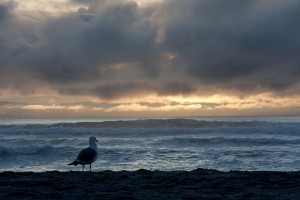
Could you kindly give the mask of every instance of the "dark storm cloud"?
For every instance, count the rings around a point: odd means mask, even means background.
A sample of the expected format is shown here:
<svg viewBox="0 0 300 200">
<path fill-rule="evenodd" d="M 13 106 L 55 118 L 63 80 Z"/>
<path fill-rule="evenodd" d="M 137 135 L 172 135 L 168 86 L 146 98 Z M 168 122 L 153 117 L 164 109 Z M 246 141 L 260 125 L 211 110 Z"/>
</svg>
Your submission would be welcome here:
<svg viewBox="0 0 300 200">
<path fill-rule="evenodd" d="M 125 83 L 103 84 L 94 86 L 90 86 L 82 87 L 80 91 L 78 87 L 68 87 L 60 89 L 60 92 L 65 94 L 72 95 L 87 95 L 91 96 L 95 95 L 101 97 L 105 99 L 113 99 L 120 98 L 124 96 L 133 96 L 137 94 L 138 93 L 146 93 L 152 91 L 151 85 L 145 83 L 127 82 L 129 83 Z"/>
<path fill-rule="evenodd" d="M 178 54 L 178 59 L 185 67 L 188 74 L 204 84 L 221 84 L 226 87 L 243 89 L 245 86 L 250 89 L 254 89 L 259 86 L 275 90 L 282 90 L 299 81 L 300 64 L 298 55 L 300 52 L 300 21 L 299 23 L 300 12 L 299 1 L 245 1 L 233 0 L 225 1 L 205 0 L 201 1 L 191 0 L 186 1 L 173 1 L 165 7 L 167 11 L 165 16 L 166 20 L 166 40 L 163 46 L 168 50 Z"/>
<path fill-rule="evenodd" d="M 186 95 L 191 94 L 196 91 L 196 87 L 188 83 L 176 81 L 177 82 L 173 81 L 175 82 L 165 82 L 161 83 L 157 89 L 157 93 L 160 95 Z"/>
<path fill-rule="evenodd" d="M 1 3 L 0 1 L 0 22 L 8 17 L 15 4 L 11 2 Z"/>
<path fill-rule="evenodd" d="M 64 94 L 73 95 L 86 95 L 91 96 L 95 95 L 109 100 L 114 99 L 120 98 L 125 96 L 128 97 L 138 95 L 146 95 L 150 93 L 156 93 L 159 95 L 185 95 L 192 94 L 196 89 L 192 86 L 186 83 L 178 82 L 161 82 L 157 83 L 145 82 L 132 82 L 128 80 L 128 82 L 122 83 L 115 83 L 96 85 L 92 87 L 90 85 L 86 86 L 81 86 L 80 89 L 77 87 L 61 87 L 59 91 Z"/>
<path fill-rule="evenodd" d="M 138 10 L 137 3 L 131 2 L 127 2 L 123 3 L 115 1 L 105 4 L 103 1 L 98 7 L 92 6 L 85 10 L 79 9 L 79 11 L 70 15 L 45 20 L 37 25 L 30 24 L 32 27 L 32 33 L 12 38 L 14 42 L 10 40 L 10 44 L 3 54 L 6 58 L 14 56 L 8 62 L 1 65 L 4 69 L 9 65 L 14 65 L 23 70 L 31 72 L 34 76 L 47 81 L 52 85 L 69 84 L 95 80 L 101 78 L 100 70 L 112 64 L 126 62 L 139 62 L 142 69 L 146 72 L 145 76 L 154 76 L 158 69 L 155 63 L 158 56 L 153 41 L 155 30 L 143 22 L 144 14 Z M 20 20 L 2 27 L 11 29 L 15 26 L 21 23 L 31 23 L 29 22 Z M 29 39 L 35 35 L 39 41 L 29 47 Z M 10 32 L 6 30 L 4 37 L 10 39 Z"/>
<path fill-rule="evenodd" d="M 230 90 L 245 92 L 262 92 L 270 90 L 277 92 L 291 91 L 297 94 L 297 89 L 292 88 L 299 83 L 300 67 L 300 20 L 300 2 L 292 0 L 283 1 L 233 0 L 224 1 L 210 0 L 169 0 L 143 8 L 133 1 L 123 1 L 119 0 L 107 1 L 85 0 L 73 0 L 72 3 L 78 6 L 78 10 L 72 13 L 62 14 L 57 17 L 48 17 L 37 12 L 30 13 L 31 18 L 26 18 L 15 10 L 16 6 L 11 3 L 0 3 L 0 90 L 11 89 L 25 93 L 35 92 L 40 87 L 50 88 L 63 94 L 74 95 L 90 95 L 108 99 L 141 95 L 149 92 L 161 95 L 188 95 L 196 92 L 202 87 L 219 88 L 225 91 Z"/>
</svg>

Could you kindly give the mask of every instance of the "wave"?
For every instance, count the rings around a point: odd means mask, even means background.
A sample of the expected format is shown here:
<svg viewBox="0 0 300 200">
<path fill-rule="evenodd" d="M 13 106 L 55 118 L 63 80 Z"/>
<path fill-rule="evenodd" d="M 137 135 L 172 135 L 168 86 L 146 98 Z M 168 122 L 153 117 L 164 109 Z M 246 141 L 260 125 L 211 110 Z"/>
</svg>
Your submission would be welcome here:
<svg viewBox="0 0 300 200">
<path fill-rule="evenodd" d="M 190 128 L 215 127 L 228 127 L 251 126 L 255 126 L 259 125 L 272 124 L 272 122 L 254 121 L 210 121 L 190 119 L 183 119 L 179 118 L 177 119 L 153 119 L 131 120 L 105 121 L 97 122 L 86 122 L 64 123 L 42 124 L 37 124 L 15 125 L 4 125 L 0 126 L 0 127 L 5 128 L 9 128 L 20 127 L 27 128 L 60 127 L 71 127 L 80 128 L 78 127 L 87 128 L 145 128 L 150 128 L 161 127 L 159 128 L 168 127 Z"/>
<path fill-rule="evenodd" d="M 60 123 L 54 124 L 51 126 L 76 127 L 92 127 L 99 128 L 103 127 L 116 128 L 153 128 L 157 127 L 161 128 L 165 127 L 167 128 L 171 127 L 188 128 L 200 128 L 205 127 L 228 126 L 248 126 L 262 124 L 263 122 L 254 121 L 248 122 L 242 122 L 208 121 L 200 121 L 192 119 L 146 119 L 144 120 L 137 120 L 125 121 L 121 120 L 117 121 L 92 122 L 88 122 L 66 123 Z"/>
<path fill-rule="evenodd" d="M 42 145 L 40 146 L 36 146 L 18 147 L 14 147 L 0 146 L 0 156 L 11 155 L 35 155 L 44 154 L 49 152 L 53 150 L 53 146 L 49 145 Z"/>
<path fill-rule="evenodd" d="M 231 138 L 219 137 L 215 137 L 213 138 L 174 138 L 166 140 L 161 141 L 156 145 L 164 144 L 177 146 L 206 146 L 204 145 L 213 146 L 220 146 L 224 145 L 229 146 L 263 146 L 267 145 L 268 146 L 289 145 L 300 145 L 300 139 L 289 140 L 287 139 L 278 139 L 256 138 Z"/>
<path fill-rule="evenodd" d="M 97 137 L 120 137 L 124 138 L 139 137 L 181 136 L 197 136 L 201 135 L 220 136 L 228 137 L 233 136 L 268 136 L 277 136 L 294 137 L 299 138 L 300 128 L 299 123 L 291 122 L 276 122 L 254 121 L 209 121 L 190 119 L 147 119 L 143 120 L 125 120 L 113 121 L 91 122 L 60 123 L 48 124 L 7 125 L 0 125 L 0 137 L 7 140 L 7 136 L 13 137 L 32 137 L 36 139 L 36 135 L 40 138 L 46 137 L 64 138 L 67 134 L 68 138 L 80 139 L 93 135 Z M 67 141 L 63 140 L 57 142 L 62 145 Z M 56 145 L 56 143 L 49 143 L 51 144 Z"/>
</svg>

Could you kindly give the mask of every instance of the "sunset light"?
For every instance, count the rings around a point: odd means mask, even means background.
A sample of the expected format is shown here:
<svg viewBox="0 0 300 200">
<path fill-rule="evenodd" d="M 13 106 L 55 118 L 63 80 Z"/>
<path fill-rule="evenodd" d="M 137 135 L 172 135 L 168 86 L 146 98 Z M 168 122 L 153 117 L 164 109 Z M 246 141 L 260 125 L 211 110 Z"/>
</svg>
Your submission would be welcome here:
<svg viewBox="0 0 300 200">
<path fill-rule="evenodd" d="M 257 1 L 250 3 L 241 17 L 227 8 L 221 11 L 228 18 L 221 18 L 213 13 L 207 13 L 205 9 L 211 9 L 216 5 L 197 2 L 199 12 L 192 9 L 195 3 L 194 1 L 132 0 L 95 1 L 65 0 L 37 1 L 33 0 L 23 1 L 12 0 L 1 3 L 1 50 L 0 113 L 2 117 L 50 117 L 58 117 L 154 116 L 259 115 L 279 115 L 300 114 L 299 97 L 298 60 L 293 56 L 298 50 L 298 46 L 292 41 L 299 36 L 293 34 L 288 36 L 290 41 L 286 41 L 286 30 L 276 29 L 277 25 L 266 27 L 262 22 L 269 23 L 272 16 L 265 15 L 263 10 L 278 10 L 279 18 L 281 6 L 288 10 L 290 4 L 282 5 L 279 1 L 271 5 Z M 264 46 L 262 41 L 267 33 L 271 34 Z M 284 29 L 294 29 L 293 25 Z M 249 30 L 246 35 L 243 30 Z"/>
<path fill-rule="evenodd" d="M 300 0 L 0 0 L 0 199 L 158 199 L 299 199 L 300 195 L 300 36 Z"/>
</svg>

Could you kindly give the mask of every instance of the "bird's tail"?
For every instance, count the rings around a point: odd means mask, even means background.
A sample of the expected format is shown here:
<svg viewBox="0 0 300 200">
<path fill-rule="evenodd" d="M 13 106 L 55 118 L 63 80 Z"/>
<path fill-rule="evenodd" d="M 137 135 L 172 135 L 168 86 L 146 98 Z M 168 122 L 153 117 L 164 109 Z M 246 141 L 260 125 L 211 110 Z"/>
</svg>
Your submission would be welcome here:
<svg viewBox="0 0 300 200">
<path fill-rule="evenodd" d="M 79 162 L 75 161 L 72 162 L 66 165 L 72 165 L 77 166 L 75 165 L 81 164 Z"/>
</svg>

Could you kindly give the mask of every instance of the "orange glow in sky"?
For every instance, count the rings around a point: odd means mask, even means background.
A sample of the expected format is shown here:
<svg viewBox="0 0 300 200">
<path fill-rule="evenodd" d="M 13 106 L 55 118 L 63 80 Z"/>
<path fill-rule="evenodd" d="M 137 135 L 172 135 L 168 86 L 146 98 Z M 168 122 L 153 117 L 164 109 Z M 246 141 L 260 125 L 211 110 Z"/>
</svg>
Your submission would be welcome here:
<svg viewBox="0 0 300 200">
<path fill-rule="evenodd" d="M 298 44 L 299 38 L 298 21 L 290 17 L 299 14 L 296 9 L 297 1 L 249 1 L 232 1 L 225 3 L 206 0 L 196 1 L 132 0 L 90 1 L 80 0 L 12 0 L 0 2 L 0 118 L 100 117 L 186 116 L 229 115 L 300 115 L 300 80 L 299 59 L 300 49 Z"/>
</svg>

